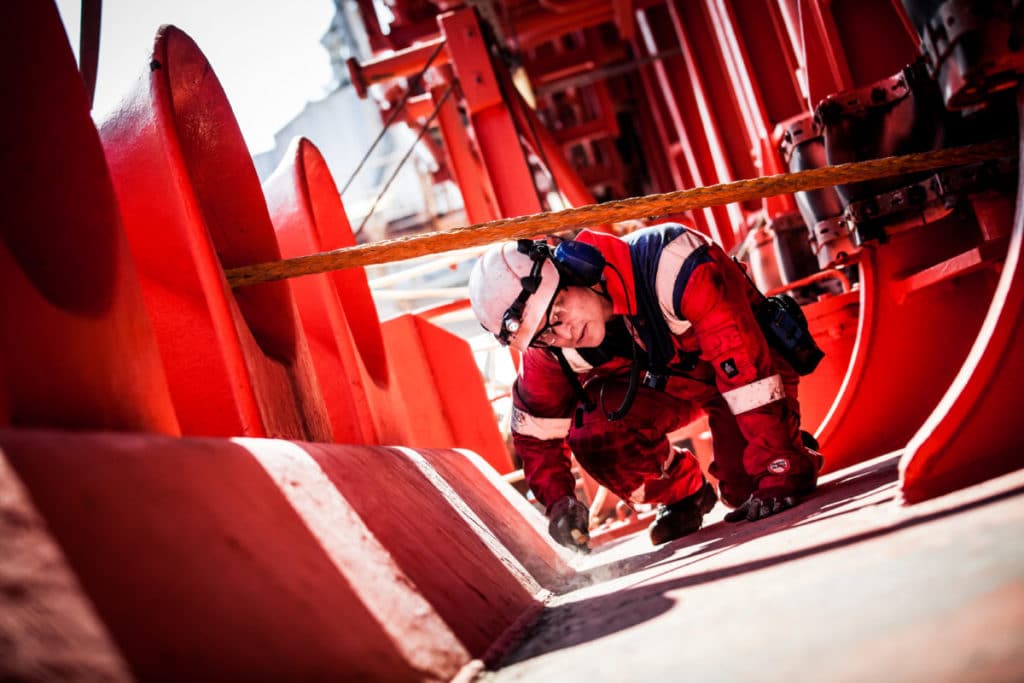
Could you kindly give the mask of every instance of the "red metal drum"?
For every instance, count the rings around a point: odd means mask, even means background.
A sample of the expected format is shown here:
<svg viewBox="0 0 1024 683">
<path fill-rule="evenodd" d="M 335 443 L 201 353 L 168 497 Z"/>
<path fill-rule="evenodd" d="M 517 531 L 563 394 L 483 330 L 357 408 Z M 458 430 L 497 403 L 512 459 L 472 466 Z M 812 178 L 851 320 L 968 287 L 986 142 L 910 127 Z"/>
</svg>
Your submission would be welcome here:
<svg viewBox="0 0 1024 683">
<path fill-rule="evenodd" d="M 773 237 L 773 246 L 782 284 L 789 284 L 811 275 L 820 269 L 810 241 L 810 235 L 805 221 L 800 212 L 789 212 L 775 217 L 769 224 Z"/>
<path fill-rule="evenodd" d="M 144 74 L 123 102 L 102 124 L 101 134 L 124 219 L 130 248 L 138 266 L 147 307 L 152 316 L 174 403 L 184 433 L 215 436 L 268 435 L 310 440 L 331 441 L 331 430 L 287 282 L 266 283 L 233 291 L 226 285 L 223 268 L 279 260 L 280 253 L 256 173 L 229 104 L 212 69 L 195 43 L 179 29 L 167 25 L 157 34 L 153 52 Z"/>
<path fill-rule="evenodd" d="M 387 393 L 389 369 L 377 314 L 364 270 L 359 268 L 295 279 L 292 284 L 302 324 L 308 338 L 313 365 L 322 389 L 335 440 L 344 443 L 379 444 L 375 422 L 376 406 L 387 401 L 373 401 L 368 393 Z M 355 245 L 355 239 L 337 189 L 322 155 L 308 139 L 298 138 L 291 143 L 279 166 L 263 185 L 283 258 L 291 258 Z"/>
<path fill-rule="evenodd" d="M 1020 190 L 1018 185 L 1017 210 L 1004 261 L 995 260 L 999 279 L 978 334 L 958 373 L 936 407 L 909 441 L 900 463 L 901 490 L 904 501 L 912 503 L 945 493 L 1021 467 L 1021 451 L 1024 440 L 1016 427 L 1024 382 L 1024 231 L 1024 210 L 1020 203 Z M 1018 93 L 1018 112 L 1024 102 L 1024 94 Z"/>
<path fill-rule="evenodd" d="M 4 218 L 0 226 L 0 426 L 81 428 L 179 433 L 178 423 L 135 269 L 125 239 L 121 215 L 85 91 L 56 8 L 49 2 L 11 2 L 0 5 L 0 85 L 10 96 L 0 124 L 0 161 L 4 169 Z"/>
<path fill-rule="evenodd" d="M 380 323 L 364 269 L 348 269 L 296 279 L 292 285 L 299 307 L 301 323 L 310 342 L 310 355 L 325 398 L 335 440 L 352 443 L 471 448 L 502 473 L 512 469 L 508 451 L 499 432 L 483 380 L 467 343 L 417 315 L 406 315 Z M 330 171 L 316 146 L 304 138 L 294 141 L 282 164 L 264 185 L 283 256 L 291 257 L 353 246 L 356 242 Z"/>
</svg>

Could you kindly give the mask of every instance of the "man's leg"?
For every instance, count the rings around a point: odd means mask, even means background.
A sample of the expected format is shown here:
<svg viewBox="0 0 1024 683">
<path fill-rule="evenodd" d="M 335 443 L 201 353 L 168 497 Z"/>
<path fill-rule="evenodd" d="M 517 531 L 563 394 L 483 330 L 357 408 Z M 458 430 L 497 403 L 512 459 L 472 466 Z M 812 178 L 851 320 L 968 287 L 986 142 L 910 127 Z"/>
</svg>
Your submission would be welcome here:
<svg viewBox="0 0 1024 683">
<path fill-rule="evenodd" d="M 746 471 L 743 458 L 747 443 L 725 401 L 720 396 L 705 403 L 704 408 L 707 415 L 712 438 L 713 460 L 709 467 L 709 473 L 718 480 L 720 497 L 724 503 L 730 507 L 735 508 L 743 504 L 756 488 L 756 481 Z"/>
<path fill-rule="evenodd" d="M 609 421 L 605 412 L 618 408 L 626 391 L 626 381 L 619 378 L 602 378 L 587 384 L 586 391 L 597 408 L 582 415 L 582 424 L 573 423 L 569 435 L 569 445 L 581 466 L 596 480 L 625 501 L 635 503 L 653 503 L 672 502 L 695 492 L 700 488 L 702 476 L 695 458 L 681 453 L 681 449 L 673 449 L 666 435 L 691 421 L 695 415 L 694 406 L 690 403 L 643 386 L 639 387 L 632 408 L 621 420 Z"/>
<path fill-rule="evenodd" d="M 815 455 L 805 447 L 800 434 L 797 398 L 786 394 L 787 387 L 795 393 L 794 372 L 783 362 L 776 363 L 751 311 L 751 287 L 738 267 L 720 249 L 712 248 L 708 253 L 712 258 L 694 269 L 686 286 L 680 306 L 683 316 L 692 323 L 698 337 L 702 358 L 713 366 L 717 385 L 747 445 L 743 451 L 743 469 L 757 485 L 753 496 L 770 502 L 755 515 L 761 517 L 789 506 L 816 486 L 817 466 Z"/>
<path fill-rule="evenodd" d="M 715 502 L 714 492 L 705 480 L 695 457 L 688 450 L 672 447 L 666 435 L 687 424 L 700 414 L 694 403 L 643 386 L 639 387 L 632 408 L 621 420 L 608 421 L 606 413 L 619 407 L 626 392 L 626 382 L 618 377 L 590 382 L 585 389 L 598 408 L 583 415 L 582 423 L 570 428 L 569 445 L 581 466 L 596 480 L 627 502 L 674 506 L 675 514 L 662 516 L 652 526 L 652 540 L 661 543 L 698 529 L 705 514 Z"/>
<path fill-rule="evenodd" d="M 756 488 L 755 480 L 745 471 L 743 456 L 747 443 L 727 405 L 716 386 L 714 369 L 708 362 L 698 361 L 694 367 L 683 376 L 673 375 L 669 380 L 666 390 L 676 397 L 701 406 L 707 417 L 712 439 L 713 459 L 709 466 L 709 474 L 718 479 L 718 494 L 725 504 L 734 508 L 740 506 Z"/>
</svg>

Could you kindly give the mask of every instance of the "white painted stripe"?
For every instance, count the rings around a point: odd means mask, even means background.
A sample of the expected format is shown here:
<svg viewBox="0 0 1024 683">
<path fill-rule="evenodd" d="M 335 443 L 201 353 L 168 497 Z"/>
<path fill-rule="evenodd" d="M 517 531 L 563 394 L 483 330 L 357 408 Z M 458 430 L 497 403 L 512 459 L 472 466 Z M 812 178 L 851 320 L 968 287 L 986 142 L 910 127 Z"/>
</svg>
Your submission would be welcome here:
<svg viewBox="0 0 1024 683">
<path fill-rule="evenodd" d="M 493 557 L 501 562 L 512 576 L 519 582 L 521 586 L 535 596 L 546 597 L 543 590 L 531 574 L 497 537 L 488 525 L 476 514 L 448 481 L 427 461 L 425 457 L 414 449 L 406 447 L 395 447 L 413 463 L 424 477 L 440 491 L 448 504 L 470 527 L 487 547 Z"/>
<path fill-rule="evenodd" d="M 786 397 L 781 375 L 776 374 L 723 393 L 722 395 L 734 415 L 738 415 L 763 406 L 779 400 Z"/>
<path fill-rule="evenodd" d="M 310 444 L 308 449 L 294 442 L 266 438 L 234 437 L 229 441 L 247 450 L 255 462 L 261 466 L 322 549 L 323 557 L 333 564 L 358 601 L 373 615 L 387 615 L 377 621 L 402 658 L 423 670 L 430 670 L 445 658 L 459 655 L 469 656 L 456 636 L 362 519 L 360 515 L 329 478 L 316 458 L 316 454 L 344 454 L 346 447 L 333 444 Z"/>
<path fill-rule="evenodd" d="M 572 418 L 539 418 L 517 408 L 513 407 L 511 418 L 511 428 L 516 434 L 533 437 L 541 440 L 564 439 L 569 433 Z"/>
</svg>

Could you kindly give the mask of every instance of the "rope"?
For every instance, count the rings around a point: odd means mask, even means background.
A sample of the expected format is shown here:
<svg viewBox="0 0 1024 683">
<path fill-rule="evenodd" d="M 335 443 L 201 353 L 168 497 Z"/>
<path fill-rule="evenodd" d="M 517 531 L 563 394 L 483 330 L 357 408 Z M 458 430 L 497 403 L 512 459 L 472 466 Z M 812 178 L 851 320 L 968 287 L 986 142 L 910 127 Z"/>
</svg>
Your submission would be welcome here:
<svg viewBox="0 0 1024 683">
<path fill-rule="evenodd" d="M 425 233 L 272 262 L 239 267 L 224 271 L 229 285 L 236 287 L 343 269 L 404 260 L 420 256 L 517 238 L 558 232 L 633 219 L 651 218 L 714 206 L 798 192 L 979 162 L 1014 155 L 1017 141 L 1001 140 L 982 144 L 831 166 L 788 174 L 781 174 L 679 191 L 491 221 L 443 232 Z"/>
<path fill-rule="evenodd" d="M 420 83 L 436 57 L 445 46 L 445 42 L 441 41 L 426 61 L 424 67 L 408 81 L 405 89 L 399 101 L 392 109 L 382 128 L 338 194 L 343 196 L 387 131 L 389 127 L 403 110 L 412 93 Z"/>
</svg>

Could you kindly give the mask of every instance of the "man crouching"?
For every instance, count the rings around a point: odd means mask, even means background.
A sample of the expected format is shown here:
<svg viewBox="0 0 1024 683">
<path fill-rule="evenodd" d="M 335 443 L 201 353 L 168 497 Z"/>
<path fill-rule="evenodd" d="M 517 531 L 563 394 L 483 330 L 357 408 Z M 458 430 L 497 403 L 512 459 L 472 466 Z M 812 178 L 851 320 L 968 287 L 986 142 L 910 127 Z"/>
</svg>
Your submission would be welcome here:
<svg viewBox="0 0 1024 683">
<path fill-rule="evenodd" d="M 586 551 L 589 511 L 576 497 L 569 451 L 594 479 L 627 502 L 659 505 L 649 536 L 658 545 L 696 531 L 718 499 L 689 450 L 672 447 L 666 435 L 707 414 L 712 434 L 715 459 L 708 470 L 719 480 L 719 496 L 732 509 L 726 521 L 757 520 L 791 507 L 814 490 L 823 458 L 807 446 L 799 428 L 798 372 L 767 342 L 752 309 L 764 298 L 722 249 L 695 231 L 672 222 L 635 232 L 623 238 L 585 230 L 574 240 L 552 246 L 543 241 L 520 240 L 494 246 L 474 265 L 469 284 L 471 304 L 480 323 L 502 342 L 523 352 L 520 372 L 513 388 L 512 436 L 528 485 L 547 510 L 552 538 L 570 548 Z"/>
</svg>

